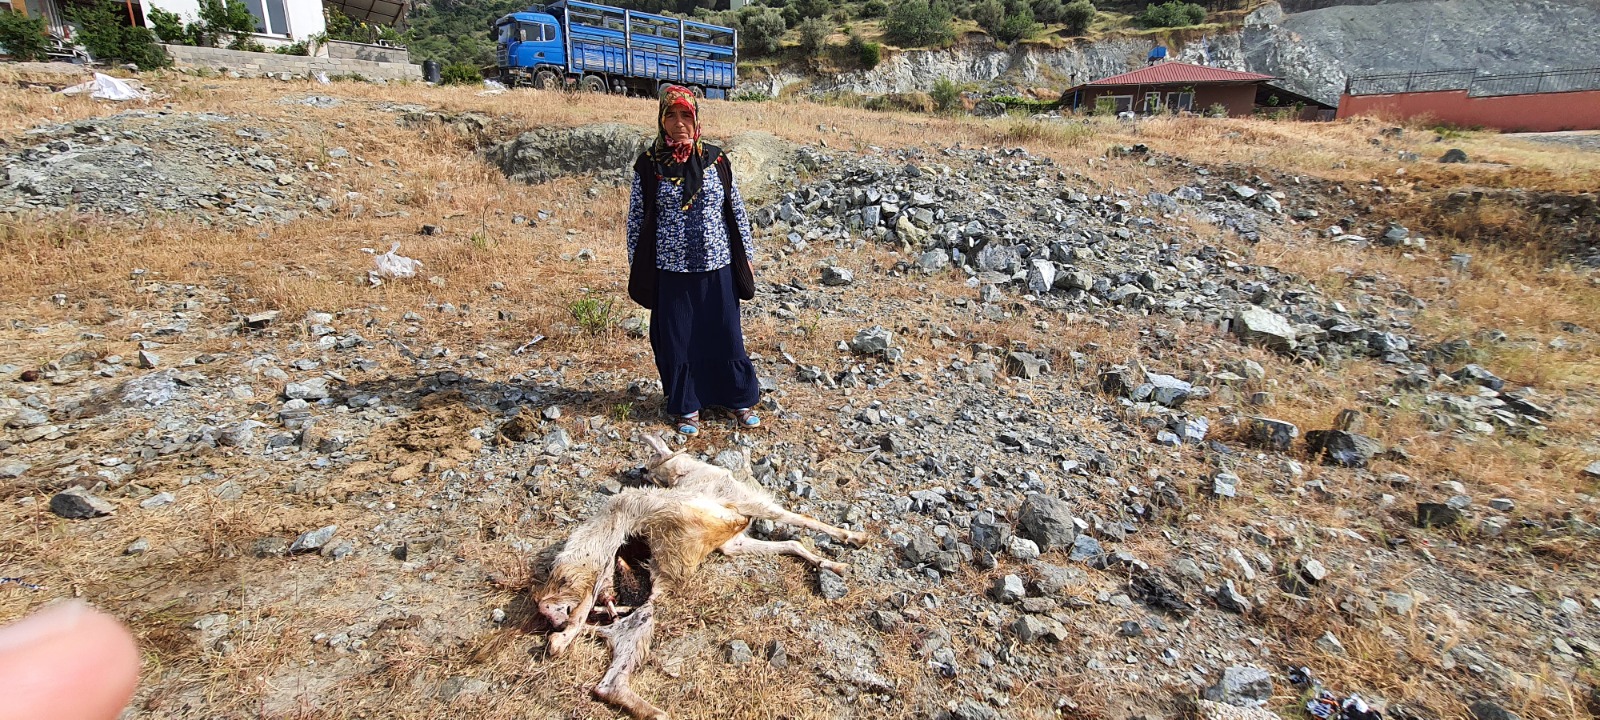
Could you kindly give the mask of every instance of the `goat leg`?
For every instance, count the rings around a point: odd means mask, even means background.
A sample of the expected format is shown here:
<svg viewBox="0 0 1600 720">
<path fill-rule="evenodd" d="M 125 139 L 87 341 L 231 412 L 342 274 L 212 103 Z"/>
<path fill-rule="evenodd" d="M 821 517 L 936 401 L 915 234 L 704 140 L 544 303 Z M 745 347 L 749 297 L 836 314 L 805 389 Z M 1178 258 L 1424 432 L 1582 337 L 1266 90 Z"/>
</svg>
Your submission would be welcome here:
<svg viewBox="0 0 1600 720">
<path fill-rule="evenodd" d="M 865 532 L 851 531 L 829 525 L 809 516 L 792 512 L 774 504 L 763 515 L 771 520 L 824 533 L 834 540 L 857 546 L 864 546 L 869 538 Z"/>
<path fill-rule="evenodd" d="M 633 691 L 630 685 L 631 674 L 642 665 L 648 654 L 654 626 L 653 602 L 647 602 L 610 626 L 599 630 L 607 639 L 613 654 L 612 664 L 593 693 L 600 699 L 617 706 L 638 720 L 670 720 L 668 713 L 650 703 Z"/>
<path fill-rule="evenodd" d="M 785 554 L 797 556 L 813 565 L 842 575 L 848 570 L 848 566 L 828 560 L 816 554 L 797 541 L 764 541 L 751 538 L 743 532 L 723 544 L 719 549 L 724 555 L 747 554 Z"/>
</svg>

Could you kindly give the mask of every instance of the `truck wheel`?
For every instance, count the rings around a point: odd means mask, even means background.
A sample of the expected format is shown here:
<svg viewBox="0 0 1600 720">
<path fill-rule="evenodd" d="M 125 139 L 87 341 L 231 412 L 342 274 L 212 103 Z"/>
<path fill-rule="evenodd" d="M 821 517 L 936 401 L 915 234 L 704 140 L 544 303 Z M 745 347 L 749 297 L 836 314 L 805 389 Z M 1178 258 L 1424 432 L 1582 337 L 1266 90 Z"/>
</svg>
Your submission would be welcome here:
<svg viewBox="0 0 1600 720">
<path fill-rule="evenodd" d="M 559 79 L 554 71 L 548 70 L 540 70 L 534 74 L 533 81 L 533 86 L 539 90 L 555 90 L 560 88 Z"/>
<path fill-rule="evenodd" d="M 591 75 L 583 78 L 581 82 L 581 87 L 585 92 L 602 93 L 607 92 L 606 84 L 603 78 Z"/>
</svg>

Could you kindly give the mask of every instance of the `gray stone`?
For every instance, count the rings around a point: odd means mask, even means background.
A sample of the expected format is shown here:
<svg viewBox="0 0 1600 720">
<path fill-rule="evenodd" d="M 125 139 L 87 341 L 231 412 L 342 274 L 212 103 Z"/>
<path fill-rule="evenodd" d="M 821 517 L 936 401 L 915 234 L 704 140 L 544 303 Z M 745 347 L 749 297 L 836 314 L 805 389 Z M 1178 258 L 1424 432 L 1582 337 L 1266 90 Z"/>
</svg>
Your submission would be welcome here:
<svg viewBox="0 0 1600 720">
<path fill-rule="evenodd" d="M 304 400 L 309 402 L 328 398 L 329 394 L 326 378 L 314 378 L 303 382 L 295 383 L 288 383 L 285 387 L 284 393 L 285 397 L 291 400 Z"/>
<path fill-rule="evenodd" d="M 1226 668 L 1220 681 L 1204 691 L 1204 699 L 1244 708 L 1260 708 L 1270 701 L 1273 691 L 1273 685 L 1270 674 L 1266 671 L 1258 668 L 1246 666 L 1233 666 Z"/>
<path fill-rule="evenodd" d="M 734 640 L 729 644 L 728 659 L 729 663 L 735 665 L 743 665 L 752 661 L 753 657 L 752 651 L 748 644 L 742 640 Z"/>
<path fill-rule="evenodd" d="M 1317 647 L 1328 654 L 1337 655 L 1345 655 L 1346 651 L 1344 647 L 1337 637 L 1330 631 L 1326 632 L 1314 642 Z"/>
<path fill-rule="evenodd" d="M 1280 352 L 1288 352 L 1296 347 L 1297 334 L 1292 324 L 1282 316 L 1263 308 L 1249 307 L 1238 311 L 1234 317 L 1233 330 L 1245 343 L 1258 344 Z"/>
<path fill-rule="evenodd" d="M 1462 150 L 1457 148 L 1453 148 L 1446 151 L 1446 153 L 1441 157 L 1439 162 L 1445 164 L 1461 164 L 1469 162 L 1468 155 Z"/>
<path fill-rule="evenodd" d="M 1471 704 L 1468 709 L 1474 720 L 1521 720 L 1520 716 L 1505 709 L 1496 703 L 1484 700 L 1480 700 Z"/>
<path fill-rule="evenodd" d="M 1513 512 L 1516 506 L 1514 500 L 1507 498 L 1494 498 L 1489 501 L 1490 508 L 1502 512 Z"/>
<path fill-rule="evenodd" d="M 835 287 L 847 286 L 853 283 L 853 272 L 848 269 L 840 267 L 831 266 L 823 269 L 821 276 L 821 281 L 823 285 Z"/>
<path fill-rule="evenodd" d="M 1415 524 L 1419 527 L 1425 528 L 1437 526 L 1452 526 L 1462 521 L 1462 515 L 1459 509 L 1447 503 L 1433 503 L 1419 502 L 1416 507 Z"/>
<path fill-rule="evenodd" d="M 12 479 L 20 477 L 27 472 L 31 467 L 29 464 L 18 461 L 4 461 L 0 463 L 0 479 Z"/>
<path fill-rule="evenodd" d="M 1146 379 L 1154 388 L 1150 398 L 1155 402 L 1163 406 L 1176 409 L 1182 406 L 1194 392 L 1192 384 L 1169 375 L 1165 375 L 1157 373 L 1147 373 Z"/>
<path fill-rule="evenodd" d="M 1030 380 L 1039 378 L 1048 366 L 1045 362 L 1030 353 L 1015 351 L 1007 354 L 1007 370 L 1011 376 Z"/>
<path fill-rule="evenodd" d="M 230 501 L 236 501 L 242 499 L 244 492 L 243 487 L 237 482 L 232 480 L 228 480 L 219 485 L 211 491 L 213 496 L 219 500 Z"/>
<path fill-rule="evenodd" d="M 1054 288 L 1056 280 L 1057 272 L 1055 264 L 1049 260 L 1036 258 L 1029 261 L 1026 284 L 1030 292 L 1041 295 L 1046 294 Z"/>
<path fill-rule="evenodd" d="M 1008 553 L 1015 559 L 1025 563 L 1037 560 L 1041 554 L 1039 547 L 1034 541 L 1018 536 L 1013 536 L 1008 539 L 1007 546 Z"/>
<path fill-rule="evenodd" d="M 28 407 L 19 408 L 6 423 L 7 427 L 15 429 L 23 429 L 37 427 L 45 425 L 49 422 L 49 415 L 39 410 Z"/>
<path fill-rule="evenodd" d="M 1236 590 L 1233 579 L 1224 580 L 1224 586 L 1218 589 L 1215 595 L 1215 599 L 1219 606 L 1226 610 L 1241 614 L 1249 613 L 1254 605 L 1244 596 Z"/>
<path fill-rule="evenodd" d="M 1069 507 L 1064 501 L 1050 496 L 1035 494 L 1025 500 L 1018 516 L 1017 534 L 1035 542 L 1042 552 L 1070 546 L 1078 533 Z"/>
<path fill-rule="evenodd" d="M 1591 478 L 1600 478 L 1600 461 L 1595 461 L 1586 467 L 1583 472 Z"/>
<path fill-rule="evenodd" d="M 145 369 L 152 369 L 157 368 L 160 364 L 160 358 L 158 354 L 143 350 L 138 351 L 137 361 L 138 367 Z"/>
<path fill-rule="evenodd" d="M 1314 457 L 1321 457 L 1328 464 L 1354 468 L 1364 468 L 1376 456 L 1383 451 L 1383 445 L 1376 440 L 1364 435 L 1333 430 L 1311 431 L 1305 434 L 1309 450 Z"/>
<path fill-rule="evenodd" d="M 338 525 L 331 525 L 301 534 L 288 548 L 288 553 L 297 553 L 315 551 L 320 549 L 330 541 L 338 530 Z"/>
<path fill-rule="evenodd" d="M 137 539 L 124 550 L 124 555 L 138 555 L 147 552 L 150 548 L 150 543 L 148 539 L 142 537 Z"/>
<path fill-rule="evenodd" d="M 931 250 L 921 254 L 915 262 L 915 266 L 922 271 L 930 273 L 939 271 L 944 269 L 950 265 L 950 256 L 945 252 L 937 250 Z"/>
<path fill-rule="evenodd" d="M 828 600 L 838 600 L 848 595 L 848 588 L 841 576 L 829 570 L 823 569 L 818 572 L 818 589 L 821 596 Z"/>
<path fill-rule="evenodd" d="M 1300 429 L 1292 423 L 1265 417 L 1253 417 L 1249 420 L 1247 437 L 1251 445 L 1272 450 L 1285 451 L 1290 449 L 1294 440 L 1300 436 Z"/>
<path fill-rule="evenodd" d="M 1032 567 L 1038 575 L 1037 586 L 1040 592 L 1047 595 L 1054 595 L 1067 588 L 1077 586 L 1083 583 L 1086 578 L 1083 572 L 1075 568 L 1063 567 L 1043 562 L 1037 562 Z"/>
<path fill-rule="evenodd" d="M 898 628 L 903 622 L 903 618 L 901 614 L 897 612 L 885 610 L 876 610 L 868 615 L 868 621 L 870 625 L 881 632 L 891 632 Z"/>
<path fill-rule="evenodd" d="M 1411 614 L 1415 606 L 1414 598 L 1409 593 L 1385 592 L 1382 598 L 1383 606 L 1395 615 L 1406 616 Z"/>
<path fill-rule="evenodd" d="M 994 710 L 974 700 L 968 699 L 960 702 L 935 716 L 935 720 L 1000 720 L 1001 716 Z"/>
<path fill-rule="evenodd" d="M 161 507 L 172 504 L 176 498 L 171 492 L 162 492 L 140 502 L 140 508 L 152 509 Z"/>
<path fill-rule="evenodd" d="M 1340 411 L 1334 420 L 1333 429 L 1340 431 L 1352 433 L 1363 433 L 1366 425 L 1366 418 L 1364 414 L 1357 410 L 1347 408 Z"/>
<path fill-rule="evenodd" d="M 1069 270 L 1058 273 L 1056 280 L 1056 287 L 1066 290 L 1074 290 L 1089 291 L 1094 287 L 1095 279 L 1092 274 L 1079 270 Z"/>
<path fill-rule="evenodd" d="M 849 344 L 853 352 L 866 355 L 883 353 L 892 346 L 893 338 L 892 332 L 880 326 L 876 325 L 859 331 Z"/>
<path fill-rule="evenodd" d="M 1096 539 L 1087 535 L 1080 534 L 1073 540 L 1069 554 L 1070 559 L 1077 562 L 1090 562 L 1105 555 L 1105 551 Z"/>
<path fill-rule="evenodd" d="M 1468 364 L 1450 376 L 1459 382 L 1470 384 L 1476 384 L 1494 390 L 1501 390 L 1504 386 L 1504 381 L 1488 370 L 1476 364 Z"/>
<path fill-rule="evenodd" d="M 1301 575 L 1308 581 L 1312 583 L 1319 583 L 1326 579 L 1329 573 L 1325 566 L 1317 560 L 1313 558 L 1302 558 L 1299 562 Z"/>
<path fill-rule="evenodd" d="M 1218 472 L 1213 477 L 1213 493 L 1219 497 L 1232 498 L 1237 496 L 1237 488 L 1240 482 L 1240 478 L 1235 474 L 1227 472 Z"/>
<path fill-rule="evenodd" d="M 573 443 L 570 435 L 565 428 L 557 428 L 542 438 L 541 445 L 545 454 L 553 456 L 559 456 L 572 449 Z"/>
<path fill-rule="evenodd" d="M 116 508 L 113 504 L 92 495 L 83 488 L 73 487 L 59 493 L 51 499 L 50 508 L 56 515 L 70 519 L 84 519 L 113 514 Z"/>
<path fill-rule="evenodd" d="M 1061 623 L 1051 618 L 1033 615 L 1021 615 L 1011 626 L 1013 634 L 1023 643 L 1049 642 L 1058 643 L 1067 639 L 1068 633 Z"/>
<path fill-rule="evenodd" d="M 1027 593 L 1022 579 L 1015 575 L 1007 575 L 1003 577 L 995 579 L 989 591 L 990 597 L 998 602 L 1005 603 L 1014 603 L 1020 601 Z"/>
<path fill-rule="evenodd" d="M 767 647 L 767 658 L 770 665 L 775 668 L 780 669 L 788 668 L 789 660 L 784 644 L 779 640 L 772 640 Z"/>
</svg>

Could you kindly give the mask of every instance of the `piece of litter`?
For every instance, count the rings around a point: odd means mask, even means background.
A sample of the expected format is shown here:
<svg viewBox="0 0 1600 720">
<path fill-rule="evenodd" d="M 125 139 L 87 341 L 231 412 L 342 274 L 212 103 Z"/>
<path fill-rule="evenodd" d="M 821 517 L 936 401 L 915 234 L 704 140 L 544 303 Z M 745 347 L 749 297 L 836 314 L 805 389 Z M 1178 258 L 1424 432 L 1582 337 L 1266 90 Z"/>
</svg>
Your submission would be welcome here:
<svg viewBox="0 0 1600 720">
<path fill-rule="evenodd" d="M 45 590 L 44 586 L 23 581 L 21 577 L 0 577 L 0 586 L 9 583 L 18 585 L 25 589 L 38 591 Z"/>
<path fill-rule="evenodd" d="M 93 80 L 63 89 L 58 93 L 65 95 L 76 95 L 88 92 L 91 98 L 118 101 L 148 99 L 150 94 L 133 83 L 95 72 Z"/>
<path fill-rule="evenodd" d="M 399 255 L 398 250 L 401 245 L 397 242 L 392 244 L 391 248 L 388 252 L 374 257 L 375 270 L 369 271 L 368 276 L 369 282 L 375 286 L 380 285 L 383 278 L 409 278 L 414 277 L 418 269 L 424 264 L 414 259 Z"/>
<path fill-rule="evenodd" d="M 513 351 L 513 355 L 519 355 L 523 353 L 545 339 L 545 336 L 541 335 L 537 335 L 532 339 L 519 347 Z"/>
</svg>

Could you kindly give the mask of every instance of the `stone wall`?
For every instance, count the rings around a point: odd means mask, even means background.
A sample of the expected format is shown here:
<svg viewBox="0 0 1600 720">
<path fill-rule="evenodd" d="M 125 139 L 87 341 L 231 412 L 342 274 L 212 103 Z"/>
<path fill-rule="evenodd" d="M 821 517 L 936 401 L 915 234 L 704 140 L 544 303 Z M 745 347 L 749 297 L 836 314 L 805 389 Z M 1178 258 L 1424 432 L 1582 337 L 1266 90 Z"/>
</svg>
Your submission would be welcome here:
<svg viewBox="0 0 1600 720">
<path fill-rule="evenodd" d="M 330 41 L 326 43 L 328 57 L 335 59 L 348 59 L 387 63 L 410 64 L 409 53 L 407 49 L 342 41 Z"/>
<path fill-rule="evenodd" d="M 407 63 L 387 62 L 331 57 L 312 57 L 227 50 L 218 48 L 166 45 L 164 47 L 178 68 L 208 67 L 220 71 L 234 71 L 246 76 L 286 73 L 301 76 L 311 76 L 320 71 L 333 76 L 356 74 L 369 79 L 422 81 L 421 67 Z"/>
</svg>

